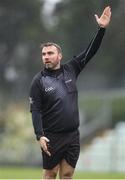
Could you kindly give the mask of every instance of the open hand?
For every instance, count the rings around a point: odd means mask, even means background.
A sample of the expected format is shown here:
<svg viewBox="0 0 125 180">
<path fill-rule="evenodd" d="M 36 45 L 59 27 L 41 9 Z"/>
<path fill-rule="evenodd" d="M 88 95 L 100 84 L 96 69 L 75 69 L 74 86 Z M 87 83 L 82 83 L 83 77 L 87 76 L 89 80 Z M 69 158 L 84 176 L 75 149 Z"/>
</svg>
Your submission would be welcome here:
<svg viewBox="0 0 125 180">
<path fill-rule="evenodd" d="M 48 147 L 49 139 L 47 138 L 48 137 L 42 136 L 39 141 L 41 147 L 44 152 L 49 156 L 51 156 L 51 153 L 49 152 Z"/>
<path fill-rule="evenodd" d="M 110 6 L 107 6 L 104 10 L 101 16 L 99 18 L 97 14 L 95 14 L 95 17 L 97 22 L 99 26 L 104 28 L 107 27 L 110 21 L 111 15 L 111 10 Z"/>
</svg>

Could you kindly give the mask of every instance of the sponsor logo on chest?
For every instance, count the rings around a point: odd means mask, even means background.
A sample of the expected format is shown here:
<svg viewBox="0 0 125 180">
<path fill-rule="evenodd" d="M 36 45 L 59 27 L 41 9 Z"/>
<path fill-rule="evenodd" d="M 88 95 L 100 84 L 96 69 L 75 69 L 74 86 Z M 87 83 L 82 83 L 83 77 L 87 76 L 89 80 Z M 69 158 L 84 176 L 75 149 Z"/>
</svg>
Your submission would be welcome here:
<svg viewBox="0 0 125 180">
<path fill-rule="evenodd" d="M 45 88 L 45 92 L 49 92 L 54 90 L 55 88 L 51 86 L 52 87 L 47 87 Z"/>
</svg>

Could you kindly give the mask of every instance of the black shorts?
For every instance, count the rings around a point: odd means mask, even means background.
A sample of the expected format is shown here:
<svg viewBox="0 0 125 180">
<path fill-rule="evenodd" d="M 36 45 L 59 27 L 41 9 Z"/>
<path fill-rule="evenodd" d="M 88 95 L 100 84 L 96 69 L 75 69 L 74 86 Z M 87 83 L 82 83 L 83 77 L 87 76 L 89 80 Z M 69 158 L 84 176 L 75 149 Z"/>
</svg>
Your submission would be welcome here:
<svg viewBox="0 0 125 180">
<path fill-rule="evenodd" d="M 49 151 L 51 152 L 51 156 L 49 156 L 43 151 L 42 150 L 43 162 L 43 169 L 50 169 L 54 168 L 57 164 L 59 164 L 62 159 L 65 159 L 68 163 L 69 164 L 74 168 L 75 168 L 77 161 L 79 157 L 80 149 L 79 135 L 79 131 L 77 129 L 76 131 L 68 133 L 57 133 L 59 134 L 51 133 L 46 133 L 45 136 L 50 140 L 49 145 Z"/>
</svg>

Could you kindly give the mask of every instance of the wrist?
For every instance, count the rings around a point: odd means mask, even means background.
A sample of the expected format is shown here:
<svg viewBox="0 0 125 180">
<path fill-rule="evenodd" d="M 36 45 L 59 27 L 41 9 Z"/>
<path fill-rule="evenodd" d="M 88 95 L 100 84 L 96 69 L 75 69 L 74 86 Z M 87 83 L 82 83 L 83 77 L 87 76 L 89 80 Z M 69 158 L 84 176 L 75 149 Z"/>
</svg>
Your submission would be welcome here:
<svg viewBox="0 0 125 180">
<path fill-rule="evenodd" d="M 43 132 L 42 134 L 36 135 L 37 142 L 38 141 L 39 141 L 42 136 L 43 138 L 44 134 Z"/>
<path fill-rule="evenodd" d="M 42 136 L 43 135 L 37 135 L 36 138 L 38 142 Z"/>
<path fill-rule="evenodd" d="M 105 29 L 107 28 L 101 25 L 98 25 L 98 28 L 101 29 Z"/>
<path fill-rule="evenodd" d="M 101 31 L 106 31 L 106 28 L 105 28 L 98 26 L 98 30 Z"/>
</svg>

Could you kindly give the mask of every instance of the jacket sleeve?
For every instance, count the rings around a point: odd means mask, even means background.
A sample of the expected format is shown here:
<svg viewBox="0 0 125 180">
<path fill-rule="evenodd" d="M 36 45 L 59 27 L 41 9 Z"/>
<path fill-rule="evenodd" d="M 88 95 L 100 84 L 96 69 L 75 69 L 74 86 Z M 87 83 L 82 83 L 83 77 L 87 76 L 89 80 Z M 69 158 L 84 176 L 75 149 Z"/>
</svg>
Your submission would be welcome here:
<svg viewBox="0 0 125 180">
<path fill-rule="evenodd" d="M 77 76 L 89 61 L 96 53 L 100 46 L 104 35 L 105 33 L 105 28 L 101 28 L 99 27 L 97 32 L 93 39 L 90 42 L 87 48 L 79 54 L 72 59 L 69 63 L 71 65 L 72 65 L 74 70 L 75 70 Z"/>
<path fill-rule="evenodd" d="M 42 106 L 42 88 L 40 84 L 38 79 L 34 78 L 31 84 L 30 89 L 29 102 L 30 100 L 30 112 L 35 111 L 41 112 Z"/>
<path fill-rule="evenodd" d="M 36 135 L 36 139 L 39 140 L 41 136 L 42 137 L 44 135 L 42 121 L 42 116 L 40 112 L 36 111 L 32 111 L 32 121 L 34 129 L 35 135 Z"/>
<path fill-rule="evenodd" d="M 32 114 L 32 122 L 34 130 L 36 137 L 37 140 L 39 140 L 42 135 L 43 137 L 43 133 L 42 118 L 42 112 L 41 114 L 42 106 L 42 93 L 41 86 L 38 79 L 33 79 L 32 84 L 31 82 L 30 93 L 30 98 L 29 96 L 30 102 L 30 111 Z"/>
</svg>

